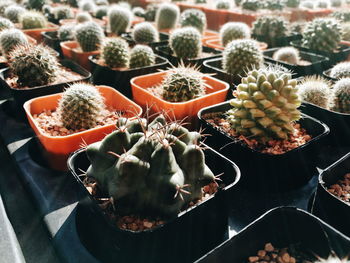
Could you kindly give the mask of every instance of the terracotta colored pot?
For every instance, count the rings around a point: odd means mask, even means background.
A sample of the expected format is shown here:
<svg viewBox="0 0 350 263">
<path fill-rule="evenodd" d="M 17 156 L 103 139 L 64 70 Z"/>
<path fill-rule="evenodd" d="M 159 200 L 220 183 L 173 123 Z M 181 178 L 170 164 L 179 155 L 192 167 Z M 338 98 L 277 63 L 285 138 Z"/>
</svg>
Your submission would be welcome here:
<svg viewBox="0 0 350 263">
<path fill-rule="evenodd" d="M 228 15 L 229 11 L 227 10 L 220 10 L 209 8 L 203 8 L 204 13 L 205 12 L 207 19 L 207 25 L 209 29 L 218 31 L 222 25 L 229 21 L 228 19 Z"/>
<path fill-rule="evenodd" d="M 217 38 L 214 38 L 206 40 L 204 45 L 208 47 L 215 48 L 215 49 L 224 50 L 224 48 L 221 44 L 221 41 Z M 263 42 L 258 42 L 261 50 L 266 50 L 268 46 L 267 43 Z"/>
<path fill-rule="evenodd" d="M 21 30 L 26 34 L 30 36 L 30 37 L 34 39 L 39 43 L 41 43 L 43 40 L 42 34 L 40 33 L 44 32 L 55 31 L 59 29 L 59 26 L 56 25 L 52 23 L 48 23 L 48 27 L 46 28 L 35 29 L 31 29 Z"/>
<path fill-rule="evenodd" d="M 305 20 L 310 21 L 317 17 L 327 16 L 333 12 L 331 9 L 317 9 L 313 10 L 305 9 L 293 9 L 291 12 L 290 21 L 292 22 L 300 20 Z"/>
</svg>

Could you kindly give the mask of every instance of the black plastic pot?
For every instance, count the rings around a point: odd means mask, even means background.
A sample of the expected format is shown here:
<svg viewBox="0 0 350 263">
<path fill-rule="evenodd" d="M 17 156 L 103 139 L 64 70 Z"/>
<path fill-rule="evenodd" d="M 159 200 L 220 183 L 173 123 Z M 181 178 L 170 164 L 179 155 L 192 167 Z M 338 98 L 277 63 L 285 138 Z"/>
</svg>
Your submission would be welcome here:
<svg viewBox="0 0 350 263">
<path fill-rule="evenodd" d="M 239 84 L 241 80 L 241 78 L 237 75 L 233 75 L 229 74 L 222 69 L 222 57 L 218 57 L 220 58 L 209 59 L 203 62 L 203 71 L 206 73 L 213 73 L 215 77 L 230 84 L 231 88 L 235 85 L 233 84 Z"/>
<path fill-rule="evenodd" d="M 272 63 L 281 65 L 288 69 L 292 70 L 298 77 L 303 76 L 309 75 L 318 74 L 322 73 L 325 68 L 327 67 L 328 59 L 328 58 L 315 54 L 302 51 L 299 52 L 301 60 L 307 61 L 312 63 L 309 65 L 294 65 L 281 61 L 280 61 L 273 59 L 273 54 L 280 48 L 274 48 L 264 51 L 264 60 Z"/>
<path fill-rule="evenodd" d="M 129 98 L 132 98 L 132 94 L 130 82 L 131 79 L 137 76 L 143 75 L 155 72 L 161 69 L 166 69 L 171 66 L 168 60 L 160 56 L 156 56 L 156 61 L 155 65 L 140 68 L 121 70 L 114 70 L 106 66 L 102 66 L 96 62 L 98 55 L 88 57 L 90 62 L 92 70 L 91 69 L 92 75 L 93 83 L 97 85 L 106 85 L 114 87 L 116 89 Z"/>
<path fill-rule="evenodd" d="M 182 61 L 186 64 L 201 66 L 202 66 L 203 62 L 206 60 L 218 57 L 222 56 L 221 55 L 222 51 L 214 49 L 209 47 L 203 46 L 203 47 L 202 51 L 208 53 L 212 54 L 208 56 L 203 58 L 189 59 L 185 59 Z M 174 56 L 172 51 L 170 47 L 167 45 L 163 45 L 165 46 L 159 46 L 155 47 L 155 49 L 156 53 L 166 58 L 175 66 L 179 64 L 181 60 L 175 56 Z"/>
<path fill-rule="evenodd" d="M 203 115 L 209 113 L 223 113 L 232 108 L 229 101 L 205 108 L 198 112 L 198 117 L 202 125 L 211 136 L 207 137 L 205 142 L 211 147 L 218 151 L 236 163 L 240 167 L 242 174 L 241 182 L 246 187 L 262 191 L 269 191 L 278 192 L 298 187 L 308 182 L 316 172 L 316 154 L 320 149 L 319 140 L 329 133 L 329 128 L 321 122 L 309 116 L 303 114 L 299 122 L 302 128 L 306 129 L 307 133 L 312 136 L 312 139 L 304 145 L 280 155 L 266 154 L 249 148 L 244 142 L 240 142 L 218 128 L 214 127 L 203 118 Z"/>
<path fill-rule="evenodd" d="M 323 71 L 323 75 L 322 73 L 323 77 L 324 77 L 329 80 L 334 81 L 334 82 L 338 80 L 339 79 L 337 79 L 333 77 L 331 77 L 331 69 L 332 71 L 331 67 L 330 69 Z"/>
<path fill-rule="evenodd" d="M 156 48 L 154 47 L 166 45 L 168 44 L 169 36 L 170 35 L 159 32 L 159 41 L 157 42 L 149 43 L 148 45 L 154 49 Z M 126 33 L 124 33 L 120 36 L 123 38 L 128 42 L 130 46 L 133 46 L 137 44 L 133 39 L 130 32 Z"/>
<path fill-rule="evenodd" d="M 63 56 L 62 51 L 60 45 L 60 41 L 57 35 L 58 31 L 49 31 L 47 32 L 42 32 L 43 40 L 44 44 L 50 47 L 59 53 L 61 58 Z"/>
<path fill-rule="evenodd" d="M 291 41 L 298 40 L 302 38 L 303 37 L 299 34 L 294 34 L 290 36 L 274 38 L 268 37 L 264 35 L 254 35 L 253 33 L 252 38 L 253 38 L 261 42 L 263 42 L 267 43 L 269 48 L 279 47 L 288 46 Z"/>
<path fill-rule="evenodd" d="M 211 250 L 227 238 L 228 220 L 227 194 L 233 191 L 240 177 L 240 171 L 235 164 L 211 149 L 205 151 L 207 164 L 215 174 L 225 173 L 221 178 L 225 185 L 216 194 L 205 201 L 181 213 L 175 218 L 163 225 L 152 230 L 137 232 L 122 230 L 108 220 L 96 202 L 82 184 L 79 168 L 86 170 L 90 164 L 84 150 L 77 151 L 68 159 L 68 167 L 78 182 L 81 190 L 85 192 L 85 196 L 79 204 L 76 223 L 81 242 L 96 258 L 103 262 L 115 262 L 116 258 L 120 262 L 150 262 L 154 263 L 161 262 L 192 262 L 197 258 Z"/>
<path fill-rule="evenodd" d="M 271 210 L 256 220 L 236 235 L 197 261 L 195 263 L 217 263 L 248 262 L 248 257 L 256 255 L 259 250 L 263 249 L 266 243 L 272 243 L 273 246 L 280 248 L 288 247 L 289 245 L 296 244 L 307 253 L 312 253 L 323 258 L 328 258 L 332 251 L 340 258 L 347 257 L 350 250 L 350 240 L 340 233 L 319 219 L 304 211 L 293 207 L 280 207 Z"/>
<path fill-rule="evenodd" d="M 25 89 L 16 89 L 11 87 L 6 81 L 6 79 L 9 73 L 8 67 L 0 72 L 0 87 L 3 88 L 9 89 L 13 95 L 13 97 L 17 104 L 21 109 L 24 102 L 35 97 L 57 93 L 61 92 L 70 84 L 75 82 L 84 81 L 89 81 L 91 74 L 80 66 L 74 62 L 69 60 L 60 60 L 61 65 L 72 70 L 73 71 L 81 75 L 81 79 L 75 81 L 60 83 L 60 84 L 41 86 Z"/>
<path fill-rule="evenodd" d="M 339 160 L 324 170 L 319 174 L 319 181 L 312 209 L 312 213 L 319 217 L 346 235 L 350 237 L 350 203 L 342 200 L 327 191 L 327 187 L 328 187 L 337 182 L 338 180 L 343 178 L 345 174 L 350 173 L 350 153 L 349 153 L 343 157 Z"/>
</svg>

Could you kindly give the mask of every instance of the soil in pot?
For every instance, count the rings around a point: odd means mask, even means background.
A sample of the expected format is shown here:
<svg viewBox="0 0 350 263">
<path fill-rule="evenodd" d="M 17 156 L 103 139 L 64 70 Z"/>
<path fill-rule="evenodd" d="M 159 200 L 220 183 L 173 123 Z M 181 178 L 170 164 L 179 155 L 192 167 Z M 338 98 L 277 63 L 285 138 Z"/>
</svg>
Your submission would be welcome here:
<svg viewBox="0 0 350 263">
<path fill-rule="evenodd" d="M 343 178 L 340 179 L 335 183 L 329 186 L 326 186 L 326 187 L 328 191 L 329 192 L 340 199 L 346 202 L 350 205 L 350 173 L 346 173 Z"/>
</svg>

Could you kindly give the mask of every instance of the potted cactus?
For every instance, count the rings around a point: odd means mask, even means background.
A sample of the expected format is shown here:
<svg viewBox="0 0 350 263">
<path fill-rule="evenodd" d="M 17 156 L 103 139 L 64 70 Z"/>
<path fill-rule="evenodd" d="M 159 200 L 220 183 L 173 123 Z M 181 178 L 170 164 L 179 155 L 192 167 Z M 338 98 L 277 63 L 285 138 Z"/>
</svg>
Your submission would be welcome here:
<svg viewBox="0 0 350 263">
<path fill-rule="evenodd" d="M 175 4 L 169 3 L 162 3 L 158 8 L 156 12 L 155 21 L 156 28 L 157 28 L 159 32 L 169 32 L 169 30 L 174 29 L 176 26 L 178 22 L 180 15 L 180 9 Z"/>
<path fill-rule="evenodd" d="M 81 232 L 88 248 L 101 262 L 116 257 L 119 262 L 142 262 L 146 263 L 173 262 L 191 262 L 223 240 L 227 230 L 227 203 L 225 199 L 239 179 L 239 171 L 235 164 L 225 159 L 209 148 L 204 150 L 205 145 L 199 144 L 200 133 L 188 131 L 176 121 L 167 122 L 161 114 L 151 122 L 146 119 L 130 120 L 120 119 L 117 124 L 117 129 L 99 142 L 90 145 L 74 154 L 67 162 L 70 170 L 82 188 L 86 188 L 84 197 L 79 207 L 81 216 L 77 223 L 79 228 L 83 228 Z M 100 238 L 111 240 L 108 247 L 99 248 Z M 100 199 L 106 197 L 108 201 L 102 209 L 98 204 Z M 91 189 L 92 185 L 97 185 L 103 195 L 97 194 L 96 188 Z M 222 174 L 220 183 L 216 183 L 216 174 Z M 167 242 L 172 238 L 186 242 Z M 87 171 L 83 176 L 79 176 L 81 170 Z M 200 238 L 205 233 L 207 238 Z M 135 249 L 139 253 L 132 253 Z"/>
<path fill-rule="evenodd" d="M 344 62 L 340 62 L 329 69 L 323 72 L 323 76 L 333 81 L 336 81 L 342 78 L 346 78 L 350 77 L 350 62 L 346 61 Z"/>
</svg>

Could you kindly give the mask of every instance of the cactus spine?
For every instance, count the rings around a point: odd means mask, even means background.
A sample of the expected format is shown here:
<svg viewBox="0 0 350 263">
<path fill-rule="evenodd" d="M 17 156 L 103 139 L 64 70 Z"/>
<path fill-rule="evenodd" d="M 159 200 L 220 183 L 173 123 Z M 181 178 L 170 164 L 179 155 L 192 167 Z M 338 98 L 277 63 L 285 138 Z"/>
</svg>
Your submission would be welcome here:
<svg viewBox="0 0 350 263">
<path fill-rule="evenodd" d="M 215 5 L 216 7 L 216 9 L 222 9 L 227 10 L 231 8 L 231 4 L 229 0 L 218 0 Z"/>
<path fill-rule="evenodd" d="M 85 22 L 85 23 L 77 25 L 75 29 L 75 37 L 81 48 L 83 52 L 89 52 L 98 50 L 100 45 L 101 45 L 104 38 L 104 34 L 103 30 L 99 25 L 94 22 Z"/>
<path fill-rule="evenodd" d="M 115 6 L 110 9 L 110 10 L 108 14 L 108 24 L 109 30 L 113 33 L 117 35 L 119 35 L 124 32 L 128 31 L 131 25 L 132 18 L 132 14 L 131 11 L 125 8 L 119 6 Z"/>
<path fill-rule="evenodd" d="M 86 22 L 93 21 L 92 17 L 91 16 L 88 12 L 81 12 L 76 15 L 76 20 L 78 23 L 82 23 Z"/>
<path fill-rule="evenodd" d="M 339 80 L 335 83 L 335 84 L 333 88 L 333 100 L 332 102 L 333 110 L 341 113 L 345 113 L 350 114 L 350 78 L 344 78 Z"/>
<path fill-rule="evenodd" d="M 177 57 L 181 59 L 187 59 L 196 58 L 200 56 L 202 51 L 202 42 L 201 35 L 197 29 L 190 27 L 186 27 L 184 28 L 180 28 L 175 30 L 170 36 L 169 43 L 171 48 Z"/>
<path fill-rule="evenodd" d="M 286 6 L 291 8 L 295 8 L 299 7 L 301 1 L 299 0 L 286 0 L 285 2 Z"/>
<path fill-rule="evenodd" d="M 175 5 L 170 3 L 164 3 L 159 6 L 159 7 L 156 13 L 155 22 L 158 30 L 170 29 L 175 28 L 176 25 L 178 21 L 180 15 L 180 11 L 178 7 L 178 6 Z"/>
<path fill-rule="evenodd" d="M 27 38 L 23 32 L 17 29 L 12 28 L 14 29 L 6 29 L 0 32 L 0 47 L 1 53 L 7 57 L 8 58 L 10 53 L 16 46 L 20 45 L 24 45 L 28 44 L 28 42 Z"/>
<path fill-rule="evenodd" d="M 15 27 L 13 23 L 9 20 L 5 18 L 1 18 L 0 16 L 0 32 L 5 29 L 6 29 L 14 28 Z"/>
<path fill-rule="evenodd" d="M 104 41 L 102 48 L 101 54 L 104 62 L 108 67 L 113 68 L 123 68 L 128 67 L 129 61 L 129 48 L 128 43 L 124 40 L 120 38 L 111 38 Z"/>
<path fill-rule="evenodd" d="M 158 42 L 159 40 L 159 34 L 157 30 L 151 23 L 147 22 L 143 22 L 134 26 L 132 33 L 132 37 L 135 42 L 138 43 L 151 43 Z"/>
<path fill-rule="evenodd" d="M 247 24 L 240 22 L 229 22 L 225 24 L 224 24 L 220 30 L 220 36 L 221 42 L 224 47 L 230 42 L 237 39 L 246 39 L 250 38 L 251 34 L 249 26 Z"/>
<path fill-rule="evenodd" d="M 350 62 L 340 62 L 331 69 L 330 76 L 333 78 L 338 79 L 348 77 L 350 77 Z"/>
<path fill-rule="evenodd" d="M 260 0 L 243 0 L 241 4 L 242 9 L 245 10 L 256 11 L 260 9 L 261 7 L 261 5 Z"/>
<path fill-rule="evenodd" d="M 137 68 L 150 66 L 155 64 L 156 57 L 153 51 L 150 47 L 143 45 L 135 45 L 130 52 L 130 68 Z"/>
<path fill-rule="evenodd" d="M 59 21 L 59 20 L 64 19 L 70 19 L 74 18 L 74 14 L 70 7 L 68 6 L 56 6 L 58 7 L 54 7 L 52 11 L 54 18 Z"/>
<path fill-rule="evenodd" d="M 285 62 L 292 65 L 298 65 L 300 58 L 299 52 L 296 48 L 292 47 L 285 47 L 278 49 L 273 55 L 273 59 Z"/>
<path fill-rule="evenodd" d="M 6 8 L 4 13 L 5 17 L 9 19 L 10 21 L 14 23 L 18 23 L 19 21 L 19 16 L 26 11 L 23 7 L 16 5 L 11 5 Z"/>
<path fill-rule="evenodd" d="M 30 29 L 43 28 L 47 27 L 47 21 L 45 17 L 45 16 L 38 12 L 34 11 L 28 11 L 20 15 L 20 18 L 19 18 L 22 29 Z"/>
<path fill-rule="evenodd" d="M 181 27 L 191 26 L 199 30 L 199 31 L 202 35 L 207 26 L 207 22 L 205 13 L 198 9 L 187 9 L 181 14 L 180 19 L 180 23 Z"/>
</svg>

